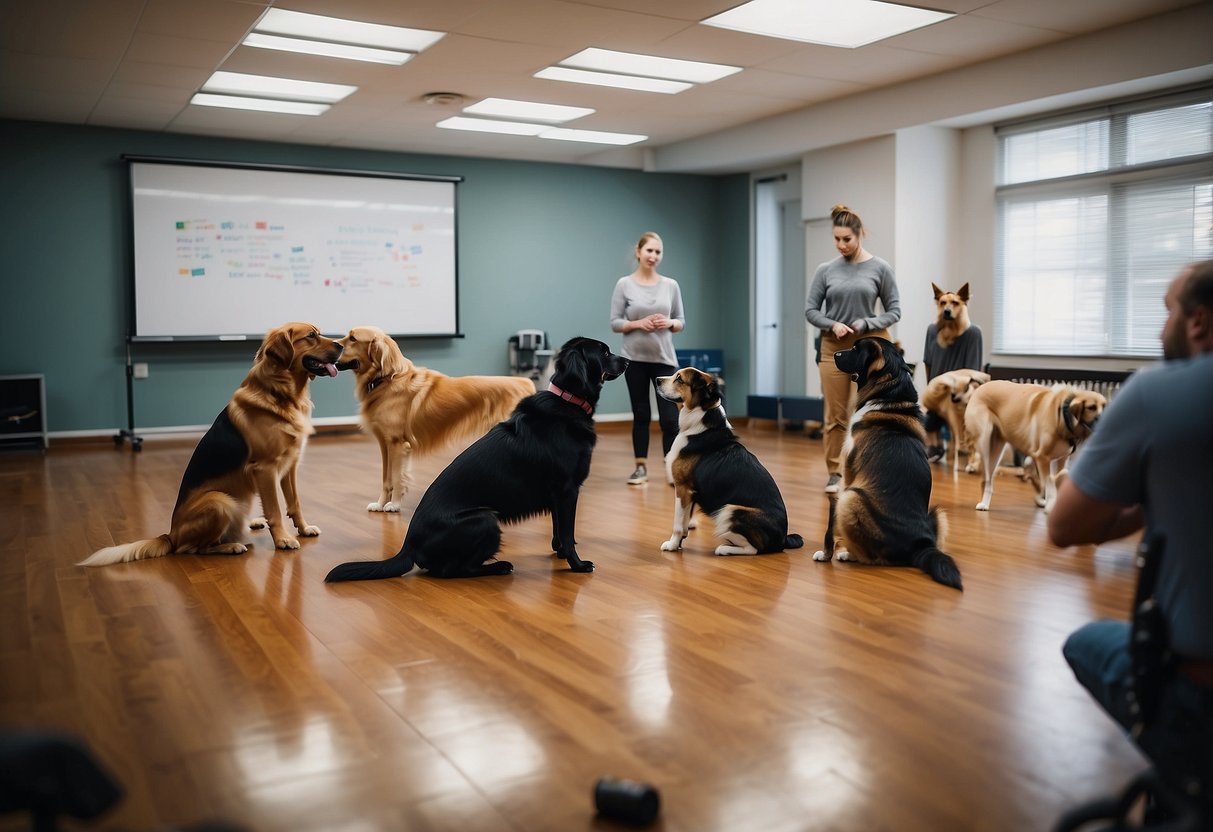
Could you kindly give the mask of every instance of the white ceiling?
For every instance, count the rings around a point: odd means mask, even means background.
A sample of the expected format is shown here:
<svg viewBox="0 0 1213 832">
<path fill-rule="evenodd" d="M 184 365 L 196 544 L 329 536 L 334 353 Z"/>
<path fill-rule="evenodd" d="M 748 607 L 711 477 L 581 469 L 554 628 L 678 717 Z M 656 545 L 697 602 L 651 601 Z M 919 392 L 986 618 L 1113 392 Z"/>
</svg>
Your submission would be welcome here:
<svg viewBox="0 0 1213 832">
<path fill-rule="evenodd" d="M 566 126 L 651 136 L 640 148 L 657 148 L 708 136 L 766 118 L 1046 45 L 1208 1 L 1176 0 L 931 0 L 922 4 L 959 13 L 953 19 L 855 50 L 841 49 L 733 32 L 698 24 L 699 20 L 739 4 L 740 0 L 281 0 L 0 0 L 0 117 L 381 150 L 596 164 L 621 164 L 603 146 L 439 129 L 434 123 L 458 112 L 460 107 L 428 105 L 422 98 L 429 92 L 456 92 L 470 104 L 489 96 L 595 108 L 596 112 Z M 396 67 L 250 48 L 239 43 L 268 6 L 450 33 L 409 63 Z M 739 65 L 745 71 L 673 96 L 535 79 L 532 73 L 590 47 Z M 358 91 L 318 118 L 190 106 L 189 98 L 216 69 L 358 85 Z"/>
</svg>

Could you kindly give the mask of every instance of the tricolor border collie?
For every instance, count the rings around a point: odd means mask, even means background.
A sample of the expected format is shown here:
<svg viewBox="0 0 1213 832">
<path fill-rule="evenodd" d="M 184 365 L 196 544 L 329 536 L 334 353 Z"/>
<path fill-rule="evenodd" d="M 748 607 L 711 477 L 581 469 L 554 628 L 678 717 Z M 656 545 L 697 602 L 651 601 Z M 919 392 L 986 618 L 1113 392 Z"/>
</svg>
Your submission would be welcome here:
<svg viewBox="0 0 1213 832">
<path fill-rule="evenodd" d="M 716 534 L 725 541 L 714 550 L 717 555 L 748 555 L 778 552 L 803 546 L 803 540 L 799 534 L 789 534 L 786 505 L 772 476 L 738 438 L 727 419 L 716 379 L 709 374 L 689 367 L 658 380 L 658 391 L 664 398 L 680 403 L 679 431 L 666 458 L 667 473 L 675 488 L 674 524 L 671 538 L 660 545 L 663 552 L 680 550 L 687 533 L 695 505 L 714 518 Z"/>
</svg>

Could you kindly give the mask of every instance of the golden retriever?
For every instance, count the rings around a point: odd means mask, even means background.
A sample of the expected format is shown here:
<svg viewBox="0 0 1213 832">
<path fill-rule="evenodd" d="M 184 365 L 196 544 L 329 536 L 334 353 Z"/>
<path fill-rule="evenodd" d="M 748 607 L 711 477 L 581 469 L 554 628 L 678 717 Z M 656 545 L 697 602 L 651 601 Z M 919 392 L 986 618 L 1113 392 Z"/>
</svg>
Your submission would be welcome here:
<svg viewBox="0 0 1213 832">
<path fill-rule="evenodd" d="M 1056 481 L 1067 460 L 1092 431 L 1107 402 L 1102 394 L 1059 384 L 1051 386 L 996 380 L 982 385 L 972 393 L 965 416 L 966 431 L 974 440 L 983 473 L 983 496 L 976 509 L 983 512 L 989 509 L 992 497 L 994 473 L 1008 443 L 1026 456 L 1025 473 L 1036 488 L 1035 504 L 1049 512 L 1056 495 Z M 978 463 L 975 459 L 965 470 L 975 471 Z"/>
<path fill-rule="evenodd" d="M 342 349 L 338 342 L 322 336 L 313 324 L 295 321 L 269 331 L 256 353 L 251 370 L 196 447 L 184 473 L 168 533 L 155 538 L 99 549 L 80 565 L 97 566 L 176 554 L 239 554 L 248 550 L 243 538 L 254 495 L 259 496 L 264 516 L 254 527 L 268 526 L 277 549 L 299 549 L 299 541 L 284 528 L 278 493 L 280 484 L 287 512 L 300 536 L 318 536 L 321 530 L 305 521 L 297 488 L 297 467 L 307 438 L 312 431 L 310 419 L 312 404 L 307 389 L 312 376 L 335 376 Z"/>
<path fill-rule="evenodd" d="M 978 387 L 991 380 L 989 375 L 978 370 L 960 369 L 940 374 L 929 382 L 921 398 L 922 407 L 928 412 L 936 414 L 948 426 L 951 437 L 948 449 L 949 464 L 953 471 L 958 469 L 960 452 L 970 455 L 970 464 L 974 463 L 972 441 L 965 428 L 964 417 L 971 395 Z"/>
<path fill-rule="evenodd" d="M 382 479 L 379 498 L 367 506 L 368 511 L 398 512 L 410 482 L 412 454 L 430 452 L 460 440 L 479 437 L 495 424 L 508 418 L 520 400 L 537 392 L 531 378 L 506 376 L 475 376 L 455 377 L 415 365 L 404 356 L 394 339 L 375 326 L 353 327 L 339 343 L 344 347 L 345 365 L 352 365 L 363 428 L 375 436 L 381 449 Z"/>
</svg>

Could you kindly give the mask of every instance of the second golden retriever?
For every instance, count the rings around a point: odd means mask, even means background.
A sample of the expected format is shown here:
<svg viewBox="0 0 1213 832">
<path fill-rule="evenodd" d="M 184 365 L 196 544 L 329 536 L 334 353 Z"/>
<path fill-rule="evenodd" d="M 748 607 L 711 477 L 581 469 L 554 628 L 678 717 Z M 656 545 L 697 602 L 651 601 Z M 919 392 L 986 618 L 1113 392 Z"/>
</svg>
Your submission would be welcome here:
<svg viewBox="0 0 1213 832">
<path fill-rule="evenodd" d="M 495 424 L 508 418 L 520 400 L 535 393 L 535 385 L 530 378 L 506 376 L 453 376 L 415 365 L 403 354 L 394 339 L 376 326 L 355 327 L 339 342 L 344 350 L 343 366 L 357 362 L 353 368 L 362 424 L 377 440 L 381 450 L 382 476 L 379 497 L 367 506 L 368 511 L 398 512 L 409 486 L 412 454 L 430 452 L 457 441 L 479 437 Z"/>
<path fill-rule="evenodd" d="M 997 380 L 982 385 L 971 395 L 965 417 L 966 430 L 974 440 L 983 473 L 983 497 L 976 507 L 980 511 L 988 510 L 991 502 L 994 474 L 1008 443 L 1026 456 L 1025 470 L 1036 489 L 1035 505 L 1050 511 L 1056 494 L 1056 479 L 1069 457 L 1090 434 L 1107 403 L 1101 394 L 1064 385 L 1048 386 Z M 969 471 L 977 467 L 971 463 Z"/>
</svg>

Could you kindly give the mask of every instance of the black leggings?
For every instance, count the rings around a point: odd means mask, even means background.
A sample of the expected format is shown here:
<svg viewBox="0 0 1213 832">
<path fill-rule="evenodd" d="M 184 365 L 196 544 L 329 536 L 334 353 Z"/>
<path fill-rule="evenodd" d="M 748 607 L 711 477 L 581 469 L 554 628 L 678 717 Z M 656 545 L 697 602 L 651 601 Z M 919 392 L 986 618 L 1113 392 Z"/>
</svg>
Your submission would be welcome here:
<svg viewBox="0 0 1213 832">
<path fill-rule="evenodd" d="M 670 376 L 678 369 L 674 366 L 655 363 L 632 361 L 624 372 L 634 419 L 632 434 L 634 456 L 639 460 L 647 457 L 650 436 L 651 414 L 649 391 L 650 385 L 656 390 L 656 379 L 661 376 Z M 656 398 L 658 406 L 658 418 L 662 433 L 663 457 L 669 451 L 678 432 L 678 405 L 658 394 Z"/>
</svg>

